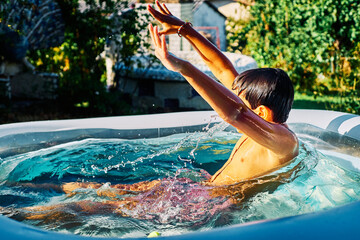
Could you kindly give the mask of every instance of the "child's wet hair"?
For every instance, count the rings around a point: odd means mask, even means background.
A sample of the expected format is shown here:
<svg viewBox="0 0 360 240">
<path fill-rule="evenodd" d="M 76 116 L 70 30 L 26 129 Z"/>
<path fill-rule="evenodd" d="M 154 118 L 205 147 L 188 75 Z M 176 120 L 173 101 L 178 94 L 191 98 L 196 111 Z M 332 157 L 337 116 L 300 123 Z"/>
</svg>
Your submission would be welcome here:
<svg viewBox="0 0 360 240">
<path fill-rule="evenodd" d="M 273 121 L 277 123 L 282 123 L 286 122 L 294 100 L 294 89 L 291 81 L 287 73 L 280 69 L 272 68 L 259 68 L 245 71 L 236 77 L 233 83 L 232 88 L 233 90 L 237 90 L 239 96 L 242 92 L 246 100 L 249 102 L 252 109 L 256 109 L 258 106 L 263 105 L 271 109 L 273 113 Z"/>
</svg>

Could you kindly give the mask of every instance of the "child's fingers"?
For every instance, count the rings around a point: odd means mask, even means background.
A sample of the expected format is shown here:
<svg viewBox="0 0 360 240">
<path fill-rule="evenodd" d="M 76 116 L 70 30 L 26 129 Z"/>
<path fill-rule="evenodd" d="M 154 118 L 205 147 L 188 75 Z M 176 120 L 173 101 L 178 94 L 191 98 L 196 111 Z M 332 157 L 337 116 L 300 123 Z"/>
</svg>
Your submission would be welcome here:
<svg viewBox="0 0 360 240">
<path fill-rule="evenodd" d="M 155 31 L 155 28 L 150 24 L 149 23 L 149 28 L 151 39 L 154 45 L 155 49 L 159 47 L 159 41 L 157 39 L 158 37 Z"/>
<path fill-rule="evenodd" d="M 158 7 L 161 13 L 166 15 L 167 13 L 163 8 L 159 2 L 158 0 L 156 2 L 156 4 Z"/>
<path fill-rule="evenodd" d="M 149 24 L 149 29 L 151 38 L 153 43 L 155 47 L 155 55 L 158 57 L 166 55 L 167 51 L 166 41 L 165 39 L 165 35 L 162 35 L 161 40 L 160 37 L 157 26 L 153 27 L 152 24 Z M 161 54 L 161 50 L 162 50 L 164 54 Z"/>
<path fill-rule="evenodd" d="M 155 46 L 155 43 L 156 45 L 155 40 L 153 34 L 153 28 L 152 24 L 149 24 L 149 27 L 148 25 L 151 39 Z"/>
<path fill-rule="evenodd" d="M 149 5 L 148 6 L 148 10 L 153 17 L 158 20 L 162 18 L 160 17 L 164 16 L 159 12 L 153 8 Z"/>
<path fill-rule="evenodd" d="M 166 42 L 165 35 L 162 35 L 161 38 L 162 49 L 164 54 L 167 54 L 167 47 Z"/>
<path fill-rule="evenodd" d="M 158 31 L 158 27 L 156 26 L 155 25 L 154 32 L 154 36 L 156 44 L 157 47 L 161 47 L 161 44 Z"/>
<path fill-rule="evenodd" d="M 155 47 L 155 49 L 158 45 L 156 39 L 155 32 L 155 28 L 150 24 L 149 23 L 149 28 L 152 41 Z"/>
<path fill-rule="evenodd" d="M 170 12 L 164 2 L 162 5 L 164 9 L 167 13 L 167 14 L 172 15 L 171 12 Z"/>
</svg>

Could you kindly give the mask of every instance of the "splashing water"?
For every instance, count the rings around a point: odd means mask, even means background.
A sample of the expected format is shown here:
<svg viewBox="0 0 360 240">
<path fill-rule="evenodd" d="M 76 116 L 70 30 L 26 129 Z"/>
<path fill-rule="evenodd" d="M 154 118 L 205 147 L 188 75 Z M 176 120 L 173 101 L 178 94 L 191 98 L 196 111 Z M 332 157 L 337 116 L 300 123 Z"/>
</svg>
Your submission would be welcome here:
<svg viewBox="0 0 360 240">
<path fill-rule="evenodd" d="M 102 168 L 92 165 L 93 170 L 108 172 L 107 171 L 114 169 L 119 169 L 119 167 L 125 167 L 125 165 L 130 164 L 132 167 L 139 163 L 143 163 L 143 161 L 149 159 L 153 159 L 153 158 L 161 155 L 170 154 L 177 151 L 181 148 L 192 146 L 195 141 L 195 147 L 190 151 L 189 155 L 195 159 L 195 153 L 201 140 L 212 137 L 215 133 L 219 131 L 223 131 L 229 124 L 223 122 L 216 124 L 211 128 L 209 128 L 211 122 L 204 128 L 205 132 L 197 132 L 191 133 L 184 137 L 177 143 L 166 148 L 157 151 L 153 153 L 146 156 L 139 156 L 136 160 L 118 163 L 119 164 L 112 165 Z M 184 158 L 185 159 L 179 158 L 181 160 L 187 162 L 191 162 L 191 160 Z"/>
<path fill-rule="evenodd" d="M 1 159 L 0 170 L 0 212 L 10 217 L 50 230 L 93 236 L 116 237 L 144 237 L 150 232 L 157 230 L 164 236 L 174 235 L 196 230 L 200 230 L 257 220 L 295 215 L 340 205 L 360 199 L 360 174 L 343 168 L 329 158 L 316 151 L 308 144 L 302 142 L 299 156 L 286 166 L 266 176 L 225 187 L 211 187 L 200 183 L 210 177 L 207 172 L 212 174 L 227 160 L 240 134 L 222 131 L 228 126 L 222 123 L 211 128 L 206 128 L 207 132 L 174 135 L 162 138 L 129 140 L 119 139 L 87 139 Z M 70 196 L 57 192 L 55 188 L 43 188 L 29 187 L 29 184 L 60 184 L 75 181 L 84 183 L 93 182 L 104 184 L 98 189 L 84 188 L 76 190 L 77 194 Z M 109 197 L 99 195 L 98 191 L 113 191 L 112 184 L 127 184 L 162 179 L 159 184 L 147 191 L 129 191 Z M 54 210 L 40 212 L 47 215 L 47 219 L 20 219 L 25 214 L 40 214 L 27 208 L 33 206 L 57 206 Z M 77 210 L 81 204 L 100 210 L 92 213 Z M 115 202 L 117 206 L 105 204 Z"/>
</svg>

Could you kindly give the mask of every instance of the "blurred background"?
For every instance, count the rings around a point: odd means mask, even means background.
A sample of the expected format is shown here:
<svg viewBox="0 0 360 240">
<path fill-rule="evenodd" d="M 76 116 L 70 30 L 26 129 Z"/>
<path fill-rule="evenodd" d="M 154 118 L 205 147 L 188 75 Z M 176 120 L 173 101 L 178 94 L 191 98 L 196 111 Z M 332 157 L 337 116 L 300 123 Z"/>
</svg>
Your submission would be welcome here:
<svg viewBox="0 0 360 240">
<path fill-rule="evenodd" d="M 62 119 L 137 114 L 145 114 L 180 111 L 206 110 L 210 108 L 186 82 L 181 76 L 163 68 L 152 54 L 147 27 L 149 22 L 156 24 L 146 11 L 147 4 L 154 4 L 154 1 L 100 0 L 2 0 L 0 4 L 0 124 L 25 121 Z M 287 71 L 296 89 L 294 108 L 325 109 L 360 114 L 360 5 L 358 0 L 316 0 L 312 1 L 272 0 L 255 1 L 251 0 L 163 0 L 174 15 L 193 23 L 194 27 L 228 56 L 240 72 L 253 67 L 276 67 Z M 211 75 L 188 43 L 176 35 L 166 36 L 170 51 L 191 61 L 202 70 Z"/>
</svg>

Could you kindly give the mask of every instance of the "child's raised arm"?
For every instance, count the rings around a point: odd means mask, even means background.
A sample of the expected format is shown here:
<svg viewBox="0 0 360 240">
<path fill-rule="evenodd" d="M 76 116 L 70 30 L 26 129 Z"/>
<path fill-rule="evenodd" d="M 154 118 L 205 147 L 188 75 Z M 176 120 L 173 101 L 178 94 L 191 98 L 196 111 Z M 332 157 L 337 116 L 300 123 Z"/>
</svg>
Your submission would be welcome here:
<svg viewBox="0 0 360 240">
<path fill-rule="evenodd" d="M 163 28 L 160 32 L 159 30 L 160 35 L 165 34 L 173 34 L 177 33 L 186 38 L 192 45 L 197 51 L 203 60 L 207 65 L 218 80 L 225 86 L 232 91 L 232 85 L 234 80 L 238 74 L 235 68 L 227 57 L 215 46 L 203 36 L 188 24 L 172 15 L 170 11 L 167 8 L 165 4 L 161 4 L 157 1 L 156 1 L 159 11 L 156 10 L 149 5 L 148 9 L 152 16 L 156 19 L 162 24 Z"/>
<path fill-rule="evenodd" d="M 198 69 L 190 63 L 173 55 L 168 52 L 164 35 L 160 36 L 159 31 L 150 24 L 149 28 L 152 40 L 155 46 L 155 54 L 167 69 L 181 73 L 190 84 L 209 104 L 219 115 L 223 119 L 248 136 L 261 145 L 265 146 L 279 155 L 284 156 L 292 155 L 293 151 L 289 153 L 289 149 L 297 150 L 294 144 L 294 137 L 283 124 L 273 124 L 266 121 L 249 109 L 243 101 L 233 92 L 221 84 L 214 80 Z"/>
<path fill-rule="evenodd" d="M 154 28 L 150 23 L 149 25 L 149 29 L 155 49 L 155 55 L 162 63 L 166 68 L 172 71 L 178 72 L 184 76 L 184 77 L 190 84 L 210 105 L 220 116 L 225 120 L 235 112 L 240 111 L 245 105 L 238 96 L 221 84 L 202 72 L 190 63 L 189 62 L 179 58 L 168 52 L 164 35 L 160 36 L 156 25 Z"/>
</svg>

